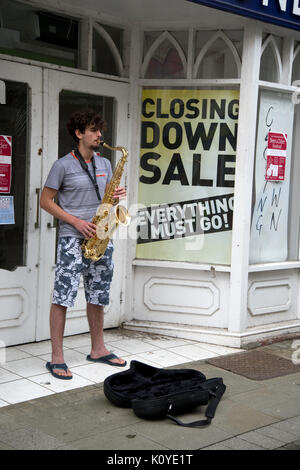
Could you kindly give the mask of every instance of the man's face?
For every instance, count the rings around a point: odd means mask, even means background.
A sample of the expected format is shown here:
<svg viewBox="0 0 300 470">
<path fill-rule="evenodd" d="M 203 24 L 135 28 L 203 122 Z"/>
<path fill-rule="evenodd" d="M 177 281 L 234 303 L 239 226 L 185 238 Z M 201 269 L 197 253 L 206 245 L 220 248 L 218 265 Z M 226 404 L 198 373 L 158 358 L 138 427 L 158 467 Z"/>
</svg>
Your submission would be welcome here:
<svg viewBox="0 0 300 470">
<path fill-rule="evenodd" d="M 87 126 L 84 133 L 82 133 L 78 131 L 77 135 L 82 146 L 93 150 L 97 150 L 99 146 L 101 137 L 101 131 L 94 125 L 89 125 L 91 126 Z"/>
</svg>

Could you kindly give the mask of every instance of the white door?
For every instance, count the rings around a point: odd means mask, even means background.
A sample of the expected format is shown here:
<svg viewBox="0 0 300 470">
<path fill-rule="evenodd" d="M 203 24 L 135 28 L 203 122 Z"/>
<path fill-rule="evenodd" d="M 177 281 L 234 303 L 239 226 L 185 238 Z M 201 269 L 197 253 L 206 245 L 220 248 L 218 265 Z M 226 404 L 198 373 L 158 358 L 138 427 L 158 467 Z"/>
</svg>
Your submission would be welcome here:
<svg viewBox="0 0 300 470">
<path fill-rule="evenodd" d="M 39 198 L 41 186 L 42 136 L 42 121 L 41 117 L 42 103 L 42 72 L 40 68 L 10 62 L 6 60 L 0 60 L 1 99 L 0 110 L 0 135 L 11 136 L 12 140 L 12 160 L 0 158 L 0 179 L 4 185 L 0 183 L 0 344 L 6 346 L 34 341 L 36 337 L 36 307 L 38 286 L 39 252 L 40 248 L 39 241 L 40 214 L 39 205 Z M 11 186 L 5 184 L 9 167 L 11 170 Z"/>
<path fill-rule="evenodd" d="M 44 133 L 47 137 L 43 152 L 43 163 L 42 178 L 44 182 L 54 161 L 74 149 L 75 143 L 68 134 L 66 124 L 72 112 L 84 108 L 89 107 L 101 112 L 109 125 L 103 139 L 111 146 L 127 146 L 128 127 L 127 123 L 128 105 L 128 85 L 122 82 L 112 81 L 72 73 L 44 70 Z M 57 228 L 54 219 L 42 210 L 41 219 L 41 245 L 40 272 L 37 327 L 37 340 L 49 338 L 49 324 L 48 317 L 51 301 L 55 270 L 55 259 Z M 115 267 L 110 302 L 105 315 L 105 328 L 120 325 L 121 308 L 120 303 L 122 285 L 124 274 L 123 269 L 125 252 L 123 247 L 126 241 L 115 239 L 114 244 L 114 261 Z M 86 305 L 82 280 L 74 307 L 68 310 L 65 335 L 77 334 L 88 331 L 88 325 L 86 315 Z M 116 161 L 122 156 L 118 153 L 114 155 L 107 153 L 106 157 L 111 159 L 113 168 Z"/>
</svg>

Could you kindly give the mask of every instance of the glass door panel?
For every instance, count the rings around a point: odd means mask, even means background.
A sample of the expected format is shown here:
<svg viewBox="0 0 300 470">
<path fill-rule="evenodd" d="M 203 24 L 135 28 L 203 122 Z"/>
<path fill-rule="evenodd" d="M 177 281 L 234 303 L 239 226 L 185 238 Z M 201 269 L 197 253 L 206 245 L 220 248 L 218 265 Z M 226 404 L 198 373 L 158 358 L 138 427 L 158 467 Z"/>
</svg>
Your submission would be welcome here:
<svg viewBox="0 0 300 470">
<path fill-rule="evenodd" d="M 5 191 L 5 195 L 13 196 L 13 207 L 15 223 L 4 224 L 0 219 L 0 269 L 12 270 L 18 267 L 26 265 L 26 240 L 27 234 L 26 230 L 27 210 L 27 189 L 28 167 L 29 154 L 28 149 L 28 137 L 29 133 L 28 124 L 28 84 L 15 82 L 6 80 L 4 81 L 6 90 L 6 102 L 0 106 L 0 135 L 10 136 L 12 153 L 11 164 L 11 186 L 9 192 Z M 3 167 L 1 174 L 5 174 L 6 164 L 0 164 L 0 171 Z M 0 187 L 0 197 L 4 200 L 4 193 L 1 192 L 7 187 Z"/>
<path fill-rule="evenodd" d="M 80 109 L 92 109 L 98 112 L 103 116 L 105 123 L 105 128 L 102 133 L 103 140 L 108 143 L 113 142 L 114 128 L 114 98 L 71 91 L 67 90 L 62 90 L 59 95 L 59 122 L 58 159 L 68 154 L 73 148 L 74 150 L 75 143 L 73 139 L 67 131 L 67 123 L 69 120 L 72 113 Z M 110 160 L 112 160 L 112 152 L 104 147 L 101 147 L 101 155 Z M 48 225 L 52 228 L 56 227 L 56 247 L 58 240 L 58 220 L 54 218 L 52 227 Z"/>
<path fill-rule="evenodd" d="M 114 114 L 114 98 L 112 97 L 102 96 L 70 91 L 68 90 L 62 90 L 59 95 L 59 158 L 70 152 L 70 149 L 74 148 L 74 141 L 67 131 L 66 128 L 67 123 L 72 113 L 79 110 L 88 108 L 100 113 L 103 116 L 106 123 L 106 128 L 102 133 L 104 140 L 108 143 L 113 141 L 114 131 L 114 122 L 113 118 Z M 105 148 L 101 149 L 101 154 L 110 160 L 112 156 L 110 151 Z"/>
</svg>

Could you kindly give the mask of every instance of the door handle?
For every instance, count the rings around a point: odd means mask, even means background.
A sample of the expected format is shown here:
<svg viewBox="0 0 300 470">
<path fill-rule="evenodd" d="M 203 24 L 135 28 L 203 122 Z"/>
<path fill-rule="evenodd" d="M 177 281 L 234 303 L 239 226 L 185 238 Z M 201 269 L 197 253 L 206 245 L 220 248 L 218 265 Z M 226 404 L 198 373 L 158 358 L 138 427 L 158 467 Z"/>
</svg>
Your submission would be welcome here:
<svg viewBox="0 0 300 470">
<path fill-rule="evenodd" d="M 37 199 L 36 214 L 36 218 L 35 225 L 34 225 L 36 229 L 39 228 L 40 228 L 40 196 L 41 188 L 36 188 L 35 193 L 36 191 Z"/>
<path fill-rule="evenodd" d="M 51 222 L 48 222 L 47 224 L 47 228 L 51 229 L 53 228 L 57 228 L 58 226 L 58 219 L 53 216 L 52 224 Z"/>
<path fill-rule="evenodd" d="M 52 221 L 53 222 L 48 222 L 47 224 L 47 228 L 51 229 L 55 228 L 55 230 L 58 226 L 58 220 L 57 218 L 53 216 Z M 55 196 L 54 201 L 57 205 L 57 196 Z"/>
</svg>

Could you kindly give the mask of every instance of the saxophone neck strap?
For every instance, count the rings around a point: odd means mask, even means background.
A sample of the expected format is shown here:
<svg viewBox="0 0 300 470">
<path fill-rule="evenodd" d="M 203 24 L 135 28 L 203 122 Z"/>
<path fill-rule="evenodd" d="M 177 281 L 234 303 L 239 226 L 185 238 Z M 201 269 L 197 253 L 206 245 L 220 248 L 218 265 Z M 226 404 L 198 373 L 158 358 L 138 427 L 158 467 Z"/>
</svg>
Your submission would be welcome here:
<svg viewBox="0 0 300 470">
<path fill-rule="evenodd" d="M 77 148 L 74 152 L 75 155 L 84 171 L 86 172 L 90 179 L 91 180 L 96 192 L 99 201 L 101 201 L 101 198 L 98 185 L 97 183 L 96 172 L 96 166 L 94 156 L 91 159 L 92 164 L 93 168 L 93 175 L 89 172 L 88 166 L 86 162 L 80 153 L 78 149 Z"/>
</svg>

